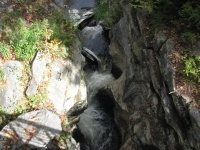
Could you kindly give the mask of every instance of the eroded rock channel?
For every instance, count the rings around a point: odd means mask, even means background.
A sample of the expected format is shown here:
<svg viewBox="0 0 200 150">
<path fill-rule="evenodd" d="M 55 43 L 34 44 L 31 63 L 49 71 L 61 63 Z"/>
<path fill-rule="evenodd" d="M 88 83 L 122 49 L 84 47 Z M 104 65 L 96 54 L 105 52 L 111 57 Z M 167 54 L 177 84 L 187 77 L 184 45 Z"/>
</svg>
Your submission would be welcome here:
<svg viewBox="0 0 200 150">
<path fill-rule="evenodd" d="M 80 119 L 77 125 L 78 128 L 74 130 L 73 135 L 77 142 L 80 142 L 80 150 L 95 150 L 97 149 L 102 150 L 117 150 L 119 147 L 119 143 L 120 143 L 118 130 L 116 125 L 114 121 L 114 112 L 113 112 L 115 105 L 114 99 L 111 93 L 104 88 L 111 82 L 115 80 L 115 79 L 111 73 L 111 57 L 108 51 L 109 40 L 104 34 L 105 30 L 104 32 L 103 27 L 98 24 L 94 26 L 87 26 L 81 30 L 81 35 L 83 39 L 84 47 L 82 53 L 85 57 L 85 62 L 84 69 L 85 79 L 87 90 L 87 101 L 88 105 L 86 110 L 80 115 Z"/>
<path fill-rule="evenodd" d="M 127 4 L 125 0 L 120 0 L 117 7 L 122 10 L 122 15 L 118 22 L 109 30 L 109 39 L 108 34 L 98 22 L 94 20 L 93 11 L 95 4 L 94 0 L 65 0 L 70 4 L 64 7 L 64 0 L 55 0 L 56 4 L 50 3 L 56 7 L 62 5 L 73 22 L 80 30 L 82 45 L 78 38 L 73 46 L 74 58 L 73 63 L 71 60 L 61 59 L 48 62 L 45 57 L 43 64 L 43 54 L 37 53 L 35 59 L 32 64 L 32 77 L 38 79 L 34 88 L 31 84 L 25 85 L 26 89 L 26 95 L 32 95 L 41 84 L 44 79 L 50 79 L 51 83 L 47 85 L 48 97 L 55 106 L 56 110 L 67 113 L 69 121 L 66 128 L 72 136 L 68 135 L 66 142 L 58 148 L 54 141 L 55 136 L 62 132 L 60 117 L 52 111 L 47 109 L 35 111 L 21 115 L 15 121 L 8 124 L 0 133 L 0 145 L 8 146 L 13 149 L 20 149 L 27 145 L 31 149 L 42 149 L 97 150 L 200 150 L 200 114 L 195 102 L 191 99 L 188 85 L 185 85 L 187 90 L 182 91 L 182 87 L 177 86 L 176 79 L 176 70 L 169 56 L 180 57 L 175 48 L 175 42 L 162 31 L 156 31 L 149 36 L 147 31 L 151 28 L 145 21 L 149 19 L 144 10 L 135 10 Z M 21 96 L 23 91 L 19 85 L 18 77 L 21 77 L 23 68 L 20 62 L 14 61 L 7 61 L 2 65 L 8 78 L 7 81 L 13 83 L 6 85 L 7 93 L 11 93 L 8 98 L 2 91 L 0 94 L 0 103 L 5 108 L 9 108 L 15 104 L 10 102 L 9 99 L 16 100 Z M 15 144 L 11 145 L 7 140 L 11 137 Z M 83 92 L 81 85 L 83 77 L 85 82 Z M 46 75 L 41 79 L 33 74 Z M 37 133 L 30 136 L 30 131 Z M 51 70 L 51 76 L 46 76 Z M 26 134 L 21 134 L 26 128 Z M 44 68 L 38 72 L 37 68 Z M 87 88 L 87 97 L 86 92 L 85 83 Z M 199 46 L 196 46 L 198 50 L 199 52 Z M 15 93 L 19 93 L 16 97 Z"/>
</svg>

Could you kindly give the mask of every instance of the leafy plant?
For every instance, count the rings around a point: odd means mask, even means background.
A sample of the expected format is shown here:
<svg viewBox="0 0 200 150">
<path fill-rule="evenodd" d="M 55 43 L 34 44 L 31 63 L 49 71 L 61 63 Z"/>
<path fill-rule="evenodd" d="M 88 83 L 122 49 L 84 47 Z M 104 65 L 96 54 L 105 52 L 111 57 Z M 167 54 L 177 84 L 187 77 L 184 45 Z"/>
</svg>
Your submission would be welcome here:
<svg viewBox="0 0 200 150">
<path fill-rule="evenodd" d="M 32 96 L 28 96 L 28 102 L 26 108 L 33 110 L 38 109 L 44 107 L 44 102 L 47 98 L 47 91 L 43 90 L 45 91 L 38 91 L 38 93 L 36 95 Z"/>
<path fill-rule="evenodd" d="M 194 79 L 191 80 L 195 80 L 196 79 L 199 83 L 200 81 L 200 56 L 189 56 L 187 55 L 183 57 L 184 61 L 185 67 L 183 71 L 186 75 L 187 76 L 189 76 Z"/>
<path fill-rule="evenodd" d="M 200 29 L 200 13 L 199 15 L 200 7 L 200 2 L 196 1 L 189 1 L 184 3 L 179 11 L 179 14 L 182 18 L 185 23 L 185 25 L 187 28 L 191 28 L 196 27 L 199 31 Z"/>
<path fill-rule="evenodd" d="M 17 116 L 27 112 L 27 110 L 26 106 L 22 105 L 19 101 L 15 109 L 14 110 L 14 114 L 17 115 Z"/>
<path fill-rule="evenodd" d="M 4 80 L 5 74 L 5 73 L 1 68 L 0 70 L 0 80 Z"/>
<path fill-rule="evenodd" d="M 14 54 L 16 59 L 24 61 L 23 63 L 26 67 L 23 71 L 23 76 L 20 81 L 23 82 L 24 87 L 24 82 L 28 82 L 28 78 L 30 73 L 29 62 L 33 57 L 37 51 L 41 51 L 48 52 L 53 58 L 58 57 L 65 57 L 72 58 L 72 52 L 70 48 L 73 43 L 76 36 L 76 29 L 64 16 L 62 11 L 57 11 L 49 5 L 49 0 L 11 0 L 13 8 L 13 12 L 6 12 L 1 15 L 2 22 L 3 38 L 1 35 L 0 48 L 0 55 L 5 59 L 9 58 L 10 53 Z M 34 96 L 24 97 L 19 100 L 16 108 L 13 108 L 13 113 L 8 115 L 4 112 L 3 107 L 0 106 L 0 127 L 1 127 L 17 117 L 19 115 L 26 112 L 30 111 L 44 108 L 53 109 L 54 105 L 47 99 L 46 82 L 43 82 L 39 87 L 37 92 Z M 0 68 L 0 86 L 2 82 L 4 84 L 1 80 L 4 80 L 5 76 L 4 72 Z M 61 139 L 66 139 L 66 137 L 63 133 Z M 30 15 L 31 17 L 27 19 L 26 15 Z M 67 125 L 67 120 L 63 125 Z"/>
<path fill-rule="evenodd" d="M 10 54 L 10 46 L 4 41 L 3 40 L 0 44 L 0 53 L 4 59 L 8 59 Z"/>
<path fill-rule="evenodd" d="M 99 4 L 96 10 L 95 9 L 95 14 L 94 14 L 96 19 L 99 20 L 103 21 L 103 23 L 107 26 L 111 26 L 120 19 L 121 14 L 122 14 L 121 10 L 118 6 L 119 1 L 113 0 L 108 1 L 104 0 L 100 0 L 99 3 Z"/>
<path fill-rule="evenodd" d="M 0 106 L 0 130 L 2 125 L 6 119 L 6 114 L 4 110 L 3 106 Z"/>
<path fill-rule="evenodd" d="M 46 32 L 48 25 L 48 24 L 47 20 L 43 20 L 42 22 L 38 21 L 35 22 L 28 27 L 27 28 L 25 20 L 19 19 L 18 23 L 13 30 L 13 31 L 10 35 L 10 44 L 14 50 L 14 52 L 16 56 L 17 59 L 21 60 L 25 60 L 29 59 L 33 57 L 36 51 L 36 49 L 38 42 L 42 40 L 47 36 L 46 33 L 48 32 Z"/>
<path fill-rule="evenodd" d="M 68 19 L 64 19 L 64 15 L 62 14 L 65 14 L 61 11 L 53 11 L 51 16 L 48 18 L 49 22 L 50 28 L 53 32 L 50 39 L 52 40 L 54 39 L 58 39 L 63 42 L 61 43 L 65 45 L 67 46 L 69 46 L 74 42 L 75 36 L 75 35 L 77 28 L 72 25 Z"/>
<path fill-rule="evenodd" d="M 2 16 L 3 24 L 3 30 L 8 29 L 11 31 L 7 33 L 7 39 L 3 46 L 7 45 L 12 48 L 15 55 L 16 59 L 21 60 L 30 60 L 35 54 L 37 50 L 49 49 L 49 48 L 43 48 L 47 45 L 52 45 L 53 43 L 58 44 L 55 46 L 50 46 L 55 48 L 56 46 L 61 47 L 67 47 L 65 48 L 67 55 L 70 59 L 72 54 L 70 47 L 73 43 L 75 38 L 76 32 L 77 29 L 71 24 L 69 20 L 65 19 L 63 11 L 56 11 L 50 6 L 46 0 L 36 0 L 38 1 L 32 0 L 28 1 L 24 0 L 12 0 L 13 6 L 13 12 L 7 12 Z M 45 9 L 45 5 L 49 5 L 47 12 Z M 32 17 L 27 20 L 27 15 Z M 49 52 L 55 52 L 50 48 Z M 58 54 L 61 51 L 57 51 Z M 4 51 L 6 50 L 4 47 Z"/>
<path fill-rule="evenodd" d="M 63 141 L 67 139 L 69 137 L 66 135 L 60 135 L 59 137 L 59 141 Z"/>
<path fill-rule="evenodd" d="M 141 9 L 141 8 L 146 10 L 150 13 L 153 12 L 155 5 L 156 1 L 150 0 L 145 0 L 147 1 L 141 0 L 130 0 L 130 4 L 133 8 L 137 9 Z"/>
<path fill-rule="evenodd" d="M 194 33 L 190 31 L 187 31 L 182 33 L 182 37 L 184 42 L 189 42 L 189 44 L 194 44 L 196 41 L 198 37 L 199 39 L 199 37 L 198 33 Z"/>
</svg>

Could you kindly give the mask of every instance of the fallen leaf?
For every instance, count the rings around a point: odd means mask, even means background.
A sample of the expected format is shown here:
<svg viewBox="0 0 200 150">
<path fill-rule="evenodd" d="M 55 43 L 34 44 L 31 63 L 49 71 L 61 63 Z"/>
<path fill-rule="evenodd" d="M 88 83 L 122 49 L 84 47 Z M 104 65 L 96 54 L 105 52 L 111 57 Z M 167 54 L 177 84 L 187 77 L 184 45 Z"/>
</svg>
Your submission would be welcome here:
<svg viewBox="0 0 200 150">
<path fill-rule="evenodd" d="M 5 135 L 8 139 L 11 139 L 13 144 L 17 144 L 16 143 L 18 139 L 18 135 L 16 133 L 12 132 L 6 132 Z"/>
<path fill-rule="evenodd" d="M 33 136 L 34 135 L 36 130 L 35 129 L 33 126 L 31 129 L 25 129 L 26 136 L 26 140 L 30 140 Z"/>
</svg>

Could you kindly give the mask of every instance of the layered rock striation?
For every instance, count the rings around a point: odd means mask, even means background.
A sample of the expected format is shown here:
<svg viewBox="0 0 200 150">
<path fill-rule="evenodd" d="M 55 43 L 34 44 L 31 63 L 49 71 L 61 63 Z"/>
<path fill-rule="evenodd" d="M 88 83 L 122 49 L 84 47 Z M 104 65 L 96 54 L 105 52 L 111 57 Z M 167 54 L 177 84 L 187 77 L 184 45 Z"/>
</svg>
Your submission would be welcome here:
<svg viewBox="0 0 200 150">
<path fill-rule="evenodd" d="M 147 19 L 144 11 L 140 10 L 136 11 L 127 5 L 120 2 L 120 6 L 123 11 L 123 16 L 118 23 L 113 26 L 110 33 L 110 50 L 113 60 L 113 67 L 112 72 L 115 77 L 119 78 L 107 86 L 108 90 L 111 90 L 116 101 L 115 116 L 115 120 L 120 130 L 122 143 L 121 150 L 134 150 L 150 149 L 154 150 L 159 149 L 163 150 L 188 149 L 200 149 L 200 126 L 199 122 L 200 116 L 199 112 L 195 104 L 188 95 L 180 93 L 176 86 L 175 81 L 176 76 L 174 67 L 168 55 L 175 52 L 174 41 L 166 36 L 163 32 L 160 31 L 155 33 L 149 43 L 143 31 L 145 19 Z"/>
</svg>

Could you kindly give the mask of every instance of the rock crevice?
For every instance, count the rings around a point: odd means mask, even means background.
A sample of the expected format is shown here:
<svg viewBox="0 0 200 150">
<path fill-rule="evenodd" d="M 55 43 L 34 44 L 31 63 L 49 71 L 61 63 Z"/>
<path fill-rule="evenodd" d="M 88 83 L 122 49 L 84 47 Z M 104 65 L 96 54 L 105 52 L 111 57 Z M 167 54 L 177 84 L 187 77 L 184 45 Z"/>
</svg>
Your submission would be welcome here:
<svg viewBox="0 0 200 150">
<path fill-rule="evenodd" d="M 109 84 L 108 87 L 113 93 L 117 106 L 115 109 L 116 122 L 120 130 L 122 137 L 129 137 L 127 138 L 122 138 L 122 145 L 121 149 L 145 149 L 160 149 L 164 150 L 171 149 L 199 149 L 199 142 L 200 140 L 198 132 L 200 128 L 197 122 L 200 115 L 194 103 L 186 96 L 179 93 L 175 86 L 175 78 L 176 76 L 174 68 L 169 58 L 169 54 L 175 51 L 173 39 L 168 38 L 162 31 L 155 32 L 154 36 L 150 40 L 145 37 L 146 34 L 143 30 L 146 18 L 145 11 L 133 11 L 133 9 L 124 3 L 120 3 L 120 6 L 123 11 L 123 18 L 110 30 L 110 50 L 115 68 L 120 68 L 121 74 L 117 80 Z M 118 112 L 122 112 L 128 120 L 121 123 L 119 121 L 122 116 Z M 128 126 L 129 135 L 125 134 L 124 130 L 124 126 Z M 147 41 L 153 41 L 149 45 Z"/>
</svg>

